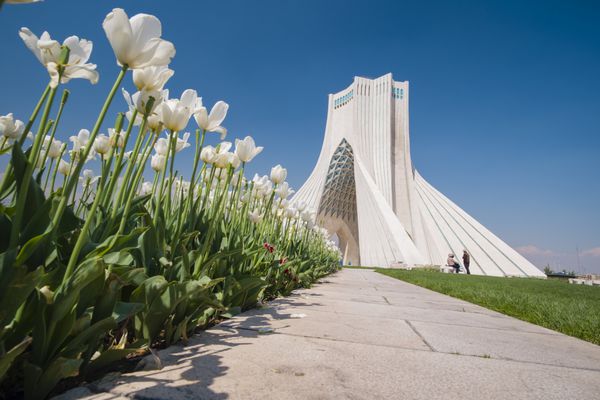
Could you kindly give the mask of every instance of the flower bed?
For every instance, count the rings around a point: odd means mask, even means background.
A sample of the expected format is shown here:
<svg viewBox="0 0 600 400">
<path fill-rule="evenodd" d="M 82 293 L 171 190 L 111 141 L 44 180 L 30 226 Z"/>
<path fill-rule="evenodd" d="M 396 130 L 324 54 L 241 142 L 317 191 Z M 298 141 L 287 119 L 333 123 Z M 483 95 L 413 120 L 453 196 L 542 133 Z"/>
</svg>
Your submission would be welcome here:
<svg viewBox="0 0 600 400">
<path fill-rule="evenodd" d="M 58 90 L 72 79 L 99 80 L 96 65 L 89 63 L 93 43 L 72 35 L 61 44 L 44 32 L 39 38 L 25 27 L 19 35 L 49 73 L 50 80 L 27 123 L 16 120 L 12 113 L 0 118 L 0 154 L 10 158 L 0 183 L 0 375 L 3 393 L 22 393 L 28 399 L 44 399 L 63 378 L 77 376 L 83 379 L 115 362 L 158 344 L 167 345 L 187 337 L 195 328 L 254 306 L 259 300 L 287 294 L 296 287 L 304 287 L 336 269 L 341 256 L 324 231 L 315 226 L 315 212 L 301 203 L 291 204 L 287 199 L 293 192 L 285 180 L 288 172 L 280 166 L 273 167 L 270 176 L 244 178 L 245 165 L 261 152 L 251 137 L 211 146 L 204 145 L 207 134 L 218 133 L 223 141 L 228 131 L 222 126 L 229 106 L 220 100 L 208 112 L 194 90 L 188 89 L 178 98 L 171 98 L 164 87 L 173 73 L 167 66 L 176 52 L 173 44 L 163 39 L 160 21 L 154 16 L 139 14 L 130 18 L 119 8 L 109 13 L 102 24 L 121 68 L 91 131 L 84 129 L 70 137 L 70 148 L 55 136 L 70 95 L 66 89 L 58 99 Z M 128 108 L 116 116 L 113 128 L 106 128 L 107 111 L 130 69 L 137 92 L 132 95 L 122 89 Z M 193 167 L 186 179 L 175 168 L 175 159 L 181 151 L 194 151 Z M 96 157 L 101 165 L 98 175 L 84 166 Z M 184 131 L 193 117 L 197 126 L 193 139 Z M 58 114 L 50 116 L 53 104 L 58 103 Z"/>
</svg>

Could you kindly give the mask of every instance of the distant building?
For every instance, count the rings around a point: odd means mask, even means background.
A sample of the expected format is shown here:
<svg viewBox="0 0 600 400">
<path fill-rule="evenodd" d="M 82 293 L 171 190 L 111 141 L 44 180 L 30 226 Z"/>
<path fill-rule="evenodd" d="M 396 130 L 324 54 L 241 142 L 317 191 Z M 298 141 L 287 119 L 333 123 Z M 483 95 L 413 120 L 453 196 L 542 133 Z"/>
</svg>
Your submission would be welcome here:
<svg viewBox="0 0 600 400">
<path fill-rule="evenodd" d="M 335 94 L 330 94 L 325 134 L 320 156 L 312 173 L 294 198 L 317 210 L 319 224 L 338 236 L 340 248 L 344 255 L 344 262 L 356 265 L 388 267 L 400 263 L 413 266 L 424 265 L 444 265 L 450 252 L 462 264 L 463 249 L 467 249 L 471 257 L 470 270 L 475 274 L 498 276 L 545 276 L 541 271 L 425 181 L 412 165 L 410 151 L 409 128 L 409 83 L 394 81 L 391 73 L 376 79 L 356 77 L 349 87 Z"/>
</svg>

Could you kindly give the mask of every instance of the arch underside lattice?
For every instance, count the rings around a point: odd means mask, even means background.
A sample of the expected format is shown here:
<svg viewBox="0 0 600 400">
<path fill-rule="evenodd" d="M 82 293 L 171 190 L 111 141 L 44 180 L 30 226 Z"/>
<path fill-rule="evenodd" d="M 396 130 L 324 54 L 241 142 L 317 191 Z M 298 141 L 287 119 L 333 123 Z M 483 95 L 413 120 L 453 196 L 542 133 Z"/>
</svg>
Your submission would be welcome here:
<svg viewBox="0 0 600 400">
<path fill-rule="evenodd" d="M 341 250 L 347 253 L 356 254 L 354 262 L 358 264 L 358 232 L 356 194 L 356 186 L 354 172 L 354 153 L 349 143 L 344 138 L 332 155 L 329 165 L 318 210 L 319 222 L 332 232 L 339 234 Z"/>
</svg>

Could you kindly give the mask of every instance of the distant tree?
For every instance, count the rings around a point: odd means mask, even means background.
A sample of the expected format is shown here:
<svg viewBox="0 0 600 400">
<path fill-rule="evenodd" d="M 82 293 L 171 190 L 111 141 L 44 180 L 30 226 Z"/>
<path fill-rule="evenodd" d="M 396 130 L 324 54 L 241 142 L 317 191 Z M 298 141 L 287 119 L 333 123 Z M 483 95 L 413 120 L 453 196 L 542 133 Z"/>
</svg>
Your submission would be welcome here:
<svg viewBox="0 0 600 400">
<path fill-rule="evenodd" d="M 553 274 L 554 272 L 549 266 L 548 264 L 545 268 L 544 266 L 544 273 L 547 275 Z"/>
</svg>

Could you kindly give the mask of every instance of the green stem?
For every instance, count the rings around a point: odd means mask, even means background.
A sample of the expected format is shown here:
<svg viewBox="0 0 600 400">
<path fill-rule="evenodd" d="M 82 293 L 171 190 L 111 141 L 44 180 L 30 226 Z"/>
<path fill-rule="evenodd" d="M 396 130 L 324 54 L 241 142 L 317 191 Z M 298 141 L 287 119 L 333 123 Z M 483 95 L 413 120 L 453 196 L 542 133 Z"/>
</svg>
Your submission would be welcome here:
<svg viewBox="0 0 600 400">
<path fill-rule="evenodd" d="M 135 193 L 143 174 L 144 169 L 143 167 L 146 163 L 151 152 L 144 152 L 142 162 L 142 166 L 137 170 L 136 174 L 132 183 L 132 190 L 128 194 L 124 210 L 117 233 L 115 234 L 110 247 L 111 247 L 121 234 L 123 233 L 125 226 L 130 210 L 131 206 Z M 153 145 L 159 137 L 156 135 L 153 141 Z"/>
<path fill-rule="evenodd" d="M 92 132 L 90 136 L 90 140 L 72 175 L 67 183 L 65 192 L 63 194 L 57 210 L 54 216 L 53 221 L 54 230 L 58 226 L 68 202 L 68 198 L 71 191 L 76 182 L 82 167 L 89 154 L 94 141 L 116 92 L 120 85 L 128 69 L 127 65 L 124 65 L 121 70 L 102 108 Z M 77 260 L 80 251 L 85 241 L 78 238 L 77 243 L 70 258 Z M 70 261 L 63 277 L 63 284 L 67 281 L 74 271 L 75 263 Z"/>
<path fill-rule="evenodd" d="M 23 216 L 25 209 L 26 201 L 33 171 L 35 167 L 38 152 L 43 134 L 46 128 L 46 124 L 56 91 L 56 88 L 52 88 L 42 115 L 42 121 L 35 139 L 23 179 L 20 186 L 16 200 L 16 204 L 15 217 L 13 218 L 13 222 L 9 244 L 9 248 L 15 248 L 18 244 Z"/>
<path fill-rule="evenodd" d="M 63 93 L 59 107 L 59 108 L 56 119 L 53 125 L 52 130 L 49 141 L 49 146 L 50 146 L 55 136 L 57 128 L 61 118 L 63 111 L 64 107 L 69 96 L 69 91 L 64 89 Z M 49 147 L 44 155 L 44 157 L 41 165 L 43 166 L 47 160 Z"/>
<path fill-rule="evenodd" d="M 119 205 L 123 202 L 123 198 L 126 192 L 126 189 L 129 185 L 129 181 L 133 170 L 136 164 L 137 156 L 138 158 L 139 149 L 143 141 L 144 134 L 147 117 L 144 117 L 134 145 L 134 148 L 129 159 L 125 174 L 123 178 L 115 206 L 113 210 L 113 216 L 115 215 Z"/>
<path fill-rule="evenodd" d="M 16 142 L 12 145 L 17 145 L 22 146 L 28 134 L 32 127 L 43 104 L 51 90 L 50 85 L 47 85 L 43 93 L 33 111 L 25 127 L 21 138 Z M 3 175 L 2 182 L 0 185 L 0 193 L 4 192 L 9 181 L 8 178 L 12 173 L 12 164 L 13 163 L 9 162 Z"/>
<path fill-rule="evenodd" d="M 156 199 L 156 206 L 154 215 L 153 219 L 153 223 L 156 227 L 158 221 L 158 217 L 159 213 L 162 208 L 162 198 L 164 194 L 164 189 L 165 183 L 166 171 L 168 162 L 168 158 L 169 157 L 165 156 L 165 161 L 164 161 L 161 173 L 161 180 L 158 199 Z M 171 145 L 170 139 L 167 146 L 167 155 L 170 153 Z"/>
<path fill-rule="evenodd" d="M 58 171 L 60 164 L 61 159 L 62 161 L 62 157 L 66 149 L 66 145 L 64 143 L 61 148 L 61 151 L 59 157 L 56 159 L 58 160 L 53 175 L 51 183 L 51 188 L 50 193 L 53 193 L 54 191 L 55 181 Z"/>
<path fill-rule="evenodd" d="M 48 172 L 46 175 L 45 181 L 44 184 L 44 192 L 46 192 L 47 187 L 49 179 L 50 176 L 52 172 L 52 168 L 54 161 L 54 159 L 51 159 L 50 164 L 48 168 Z"/>
<path fill-rule="evenodd" d="M 106 208 L 112 200 L 113 192 L 121 170 L 122 166 L 123 158 L 126 151 L 128 141 L 138 112 L 136 108 L 133 112 L 123 139 L 123 145 L 115 163 L 115 167 L 108 187 L 104 195 L 103 203 Z M 120 131 L 118 133 L 120 136 Z M 118 144 L 118 138 L 117 141 Z"/>
<path fill-rule="evenodd" d="M 175 162 L 177 133 L 171 129 L 170 143 L 171 159 L 169 172 L 169 176 L 167 196 L 167 210 L 170 214 L 171 210 L 171 196 L 173 181 L 174 166 Z"/>
</svg>

